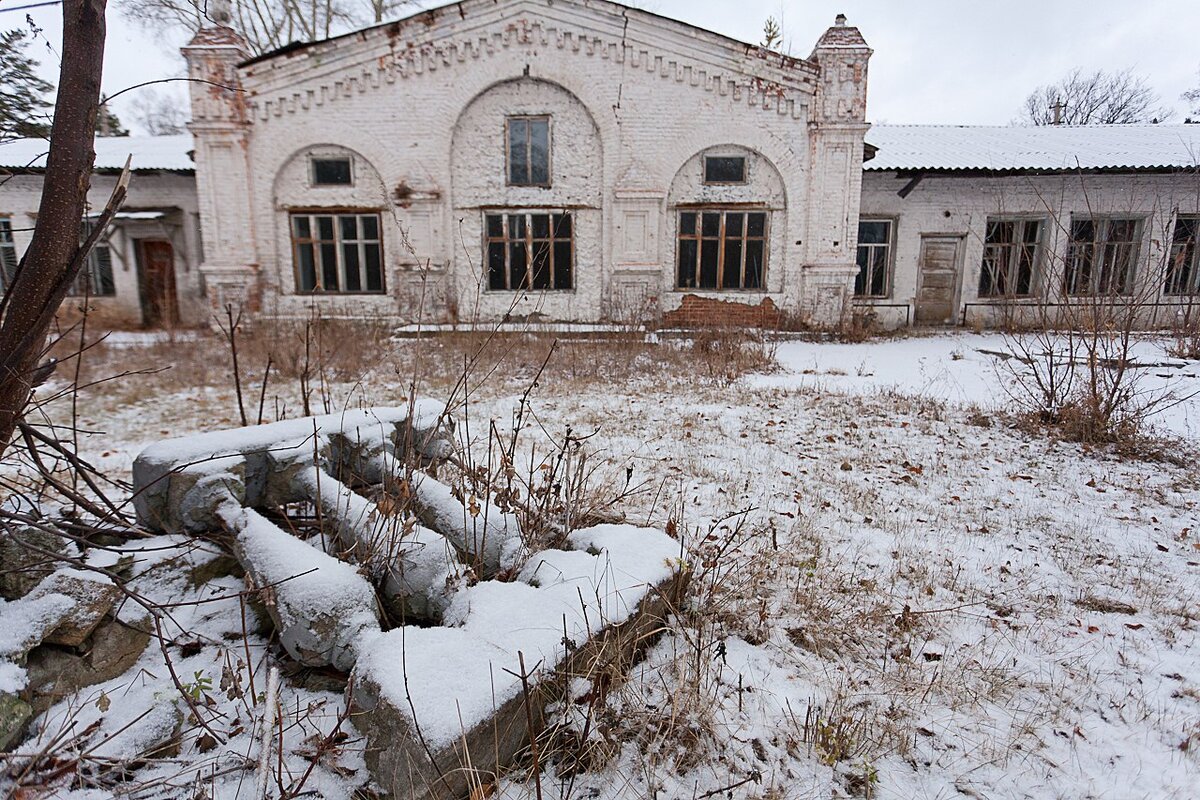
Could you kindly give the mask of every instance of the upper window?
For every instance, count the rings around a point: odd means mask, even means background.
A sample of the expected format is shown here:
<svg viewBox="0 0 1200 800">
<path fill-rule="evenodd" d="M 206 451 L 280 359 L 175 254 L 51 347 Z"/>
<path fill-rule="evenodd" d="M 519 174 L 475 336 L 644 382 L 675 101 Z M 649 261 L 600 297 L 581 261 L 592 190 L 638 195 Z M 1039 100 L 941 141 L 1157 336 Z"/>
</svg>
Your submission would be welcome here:
<svg viewBox="0 0 1200 800">
<path fill-rule="evenodd" d="M 709 184 L 730 184 L 745 183 L 747 179 L 747 159 L 743 156 L 705 156 L 704 161 L 704 183 Z"/>
<path fill-rule="evenodd" d="M 297 290 L 303 293 L 314 292 L 379 293 L 384 291 L 380 218 L 377 213 L 354 214 L 293 213 L 291 222 Z"/>
<path fill-rule="evenodd" d="M 1032 295 L 1044 222 L 1037 219 L 1000 220 L 988 219 L 986 237 L 980 275 L 979 297 L 1022 297 Z"/>
<path fill-rule="evenodd" d="M 550 183 L 550 120 L 549 116 L 517 116 L 508 118 L 506 126 L 508 184 L 516 186 L 527 186 L 548 187 Z"/>
<path fill-rule="evenodd" d="M 15 275 L 18 263 L 18 259 L 12 233 L 11 220 L 7 217 L 0 217 L 0 294 L 7 291 Z"/>
<path fill-rule="evenodd" d="M 1179 216 L 1176 220 L 1171 247 L 1170 258 L 1167 269 L 1164 291 L 1169 295 L 1183 295 L 1200 294 L 1200 216 Z"/>
<path fill-rule="evenodd" d="M 759 211 L 749 212 L 738 210 L 703 209 L 679 214 L 677 288 L 687 289 L 759 290 L 763 288 L 767 245 L 768 212 Z"/>
<path fill-rule="evenodd" d="M 312 158 L 311 163 L 311 173 L 312 185 L 317 186 L 351 185 L 353 181 L 351 161 L 350 157 L 332 157 L 328 158 Z"/>
<path fill-rule="evenodd" d="M 1069 295 L 1121 295 L 1131 292 L 1137 251 L 1139 221 L 1133 218 L 1084 218 L 1071 221 L 1071 245 L 1064 276 L 1064 290 Z"/>
<path fill-rule="evenodd" d="M 858 274 L 855 281 L 854 296 L 859 297 L 887 297 L 890 292 L 890 273 L 893 223 L 889 220 L 861 220 L 858 227 L 858 241 L 857 256 Z"/>
<path fill-rule="evenodd" d="M 485 237 L 490 290 L 569 290 L 573 288 L 573 221 L 570 213 L 490 213 L 485 215 Z"/>
</svg>

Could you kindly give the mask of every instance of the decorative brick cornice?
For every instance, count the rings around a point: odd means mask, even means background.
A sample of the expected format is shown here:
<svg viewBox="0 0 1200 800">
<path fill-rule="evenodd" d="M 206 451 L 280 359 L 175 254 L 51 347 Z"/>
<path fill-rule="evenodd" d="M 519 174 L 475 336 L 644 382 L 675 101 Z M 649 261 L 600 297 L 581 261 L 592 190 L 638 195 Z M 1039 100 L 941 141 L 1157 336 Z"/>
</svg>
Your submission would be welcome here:
<svg viewBox="0 0 1200 800">
<path fill-rule="evenodd" d="M 780 70 L 793 73 L 788 84 L 770 78 L 696 62 L 676 53 L 654 52 L 651 48 L 589 32 L 564 29 L 561 23 L 520 18 L 507 20 L 502 28 L 482 31 L 456 39 L 450 38 L 393 48 L 377 58 L 324 77 L 317 85 L 287 94 L 257 94 L 253 74 L 243 80 L 250 90 L 249 104 L 252 117 L 258 121 L 305 112 L 348 97 L 442 70 L 451 70 L 469 62 L 484 61 L 510 49 L 528 46 L 552 47 L 582 59 L 606 61 L 657 76 L 663 81 L 691 86 L 701 91 L 728 97 L 749 107 L 806 121 L 819 72 L 813 64 L 758 48 L 748 47 L 746 56 L 764 61 L 764 72 Z M 370 48 L 368 42 L 356 39 L 330 43 L 325 46 Z"/>
</svg>

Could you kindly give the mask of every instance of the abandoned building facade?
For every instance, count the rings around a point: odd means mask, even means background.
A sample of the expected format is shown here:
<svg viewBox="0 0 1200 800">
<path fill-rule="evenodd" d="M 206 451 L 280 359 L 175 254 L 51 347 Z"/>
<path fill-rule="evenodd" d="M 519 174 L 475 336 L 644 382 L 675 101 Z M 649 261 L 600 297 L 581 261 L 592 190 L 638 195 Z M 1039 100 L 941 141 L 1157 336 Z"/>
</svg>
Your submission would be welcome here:
<svg viewBox="0 0 1200 800">
<path fill-rule="evenodd" d="M 212 304 L 247 303 L 272 316 L 302 316 L 317 302 L 323 313 L 444 322 L 514 318 L 596 322 L 679 312 L 686 298 L 714 301 L 712 314 L 800 309 L 827 322 L 838 318 L 853 280 L 870 50 L 857 30 L 840 21 L 820 38 L 810 59 L 795 59 L 604 0 L 467 0 L 402 21 L 250 59 L 230 28 L 209 27 L 185 48 L 191 83 L 196 172 L 205 239 L 203 272 Z"/>
<path fill-rule="evenodd" d="M 606 0 L 467 0 L 396 22 L 251 58 L 241 38 L 217 19 L 184 48 L 191 79 L 191 136 L 99 139 L 91 202 L 99 209 L 128 152 L 135 168 L 129 200 L 76 290 L 95 308 L 135 325 L 201 324 L 231 304 L 268 318 L 347 317 L 427 324 L 502 320 L 661 325 L 836 325 L 863 314 L 884 326 L 1000 323 L 1018 312 L 1070 306 L 1098 296 L 1145 305 L 1148 325 L 1170 324 L 1200 296 L 1200 125 L 998 127 L 867 125 L 868 45 L 840 16 L 805 59 L 796 59 Z M 0 281 L 14 269 L 36 216 L 44 141 L 0 145 L 0 167 L 15 174 L 0 186 Z"/>
<path fill-rule="evenodd" d="M 76 307 L 86 303 L 97 322 L 152 327 L 196 326 L 208 322 L 209 312 L 200 275 L 202 239 L 193 165 L 188 155 L 192 137 L 186 134 L 177 136 L 97 138 L 95 168 L 88 197 L 89 212 L 80 237 L 107 203 L 127 159 L 132 158 L 132 172 L 127 198 L 112 225 L 90 254 L 86 270 L 70 289 L 67 306 Z M 0 145 L 0 295 L 4 292 L 32 235 L 41 197 L 47 147 L 45 140 L 24 139 Z"/>
</svg>

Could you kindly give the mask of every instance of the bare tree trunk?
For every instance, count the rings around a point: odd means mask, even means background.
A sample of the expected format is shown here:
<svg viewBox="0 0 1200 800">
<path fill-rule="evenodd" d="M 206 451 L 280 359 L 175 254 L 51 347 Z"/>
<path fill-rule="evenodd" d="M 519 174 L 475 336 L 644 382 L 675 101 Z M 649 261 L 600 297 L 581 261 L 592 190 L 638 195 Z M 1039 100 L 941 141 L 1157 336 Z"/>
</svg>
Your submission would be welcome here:
<svg viewBox="0 0 1200 800">
<path fill-rule="evenodd" d="M 95 158 L 93 140 L 99 102 L 105 37 L 105 0 L 64 0 L 61 68 L 47 164 L 35 231 L 0 310 L 4 316 L 0 322 L 0 455 L 7 447 L 34 385 L 34 376 L 53 318 L 85 259 L 80 256 L 80 229 Z"/>
</svg>

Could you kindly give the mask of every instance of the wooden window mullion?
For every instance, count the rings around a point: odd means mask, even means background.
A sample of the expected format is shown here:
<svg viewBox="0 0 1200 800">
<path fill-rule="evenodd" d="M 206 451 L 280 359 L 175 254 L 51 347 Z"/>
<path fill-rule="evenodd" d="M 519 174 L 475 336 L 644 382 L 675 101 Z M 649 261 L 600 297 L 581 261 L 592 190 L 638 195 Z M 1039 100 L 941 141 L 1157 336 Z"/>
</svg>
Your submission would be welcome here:
<svg viewBox="0 0 1200 800">
<path fill-rule="evenodd" d="M 723 211 L 720 214 L 720 220 L 718 238 L 717 271 L 715 290 L 721 290 L 724 286 L 725 252 L 726 221 L 727 217 L 727 213 Z"/>
<path fill-rule="evenodd" d="M 742 216 L 741 256 L 740 261 L 740 281 L 739 288 L 745 289 L 746 285 L 746 263 L 748 255 L 748 248 L 749 236 L 748 229 L 749 213 L 743 213 Z"/>
</svg>

